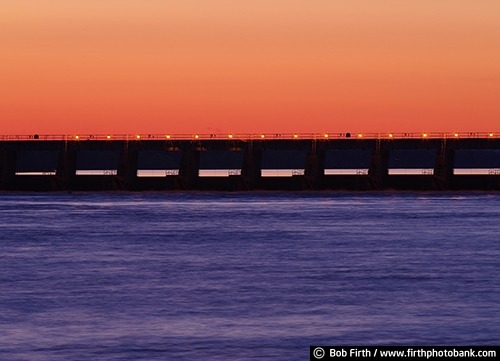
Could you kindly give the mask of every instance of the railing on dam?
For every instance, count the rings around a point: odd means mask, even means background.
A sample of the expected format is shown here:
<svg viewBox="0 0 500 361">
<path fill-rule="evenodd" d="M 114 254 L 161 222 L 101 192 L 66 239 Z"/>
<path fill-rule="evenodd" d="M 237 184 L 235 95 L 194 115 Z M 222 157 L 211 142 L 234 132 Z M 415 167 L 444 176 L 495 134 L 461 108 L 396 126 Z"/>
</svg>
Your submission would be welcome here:
<svg viewBox="0 0 500 361">
<path fill-rule="evenodd" d="M 499 138 L 500 132 L 416 132 L 404 133 L 400 132 L 388 133 L 355 133 L 347 132 L 343 133 L 333 132 L 325 132 L 323 133 L 236 133 L 214 134 L 207 133 L 191 134 L 172 134 L 168 133 L 160 134 L 145 134 L 141 133 L 133 134 L 44 134 L 18 135 L 0 135 L 0 141 L 25 141 L 30 140 L 39 141 L 43 140 L 52 141 L 63 141 L 96 140 L 100 141 L 113 140 L 131 141 L 146 140 L 241 140 L 245 141 L 256 140 L 305 140 L 352 139 L 446 139 L 469 138 Z"/>
</svg>

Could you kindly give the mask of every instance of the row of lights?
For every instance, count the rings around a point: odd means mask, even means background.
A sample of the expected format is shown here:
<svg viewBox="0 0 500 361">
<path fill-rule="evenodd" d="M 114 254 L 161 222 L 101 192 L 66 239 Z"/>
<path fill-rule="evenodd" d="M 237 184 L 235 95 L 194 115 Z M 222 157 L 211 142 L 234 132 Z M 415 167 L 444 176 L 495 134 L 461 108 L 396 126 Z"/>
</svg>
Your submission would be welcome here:
<svg viewBox="0 0 500 361">
<path fill-rule="evenodd" d="M 394 137 L 394 133 L 390 133 L 389 132 L 388 137 L 392 139 Z M 422 138 L 426 138 L 428 137 L 428 133 L 422 133 Z M 329 138 L 329 134 L 325 132 L 324 137 L 325 139 Z M 363 134 L 360 133 L 356 136 L 359 138 L 363 138 Z M 194 137 L 195 139 L 199 139 L 199 135 L 195 133 Z M 229 133 L 228 137 L 229 139 L 233 139 L 233 135 Z M 298 134 L 294 134 L 292 138 L 297 139 L 298 138 Z M 459 133 L 454 133 L 454 137 L 457 138 L 459 137 Z M 75 135 L 75 139 L 78 140 L 80 139 L 80 135 Z M 489 137 L 493 137 L 495 133 L 488 133 Z M 168 134 L 167 133 L 166 138 L 166 139 L 170 139 L 172 137 Z M 107 135 L 105 139 L 111 139 L 111 135 Z M 141 139 L 141 135 L 136 135 L 136 139 Z M 264 139 L 266 135 L 262 134 L 261 133 L 261 138 Z"/>
<path fill-rule="evenodd" d="M 429 134 L 427 133 L 422 133 L 422 137 L 424 138 L 428 138 Z M 388 137 L 393 139 L 394 135 L 394 134 L 389 132 Z M 359 133 L 358 132 L 357 137 L 358 138 L 363 138 L 363 134 Z M 294 134 L 292 138 L 296 139 L 300 136 L 298 134 Z M 325 132 L 324 137 L 325 138 L 329 138 L 329 134 Z M 232 139 L 233 138 L 233 134 L 229 134 L 227 138 Z M 454 133 L 454 137 L 458 138 L 459 137 L 459 133 Z M 489 137 L 493 137 L 495 133 L 488 133 Z M 197 133 L 194 137 L 196 139 L 200 138 L 198 134 Z M 261 138 L 264 139 L 266 135 L 262 134 L 261 133 Z M 170 137 L 170 135 L 167 135 L 168 140 Z M 350 135 L 346 136 L 350 138 Z"/>
</svg>

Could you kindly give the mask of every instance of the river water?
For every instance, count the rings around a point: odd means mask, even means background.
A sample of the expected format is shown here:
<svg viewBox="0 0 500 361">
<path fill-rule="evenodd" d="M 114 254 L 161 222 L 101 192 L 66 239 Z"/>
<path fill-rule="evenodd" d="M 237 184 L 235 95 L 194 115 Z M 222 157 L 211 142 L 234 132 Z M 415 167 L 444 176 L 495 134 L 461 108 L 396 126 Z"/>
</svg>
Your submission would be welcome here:
<svg viewBox="0 0 500 361">
<path fill-rule="evenodd" d="M 189 360 L 194 359 L 221 360 L 303 360 L 309 358 L 309 345 L 496 345 L 500 344 L 500 193 L 345 193 L 341 192 L 281 193 L 101 193 L 0 193 L 0 360 Z"/>
</svg>

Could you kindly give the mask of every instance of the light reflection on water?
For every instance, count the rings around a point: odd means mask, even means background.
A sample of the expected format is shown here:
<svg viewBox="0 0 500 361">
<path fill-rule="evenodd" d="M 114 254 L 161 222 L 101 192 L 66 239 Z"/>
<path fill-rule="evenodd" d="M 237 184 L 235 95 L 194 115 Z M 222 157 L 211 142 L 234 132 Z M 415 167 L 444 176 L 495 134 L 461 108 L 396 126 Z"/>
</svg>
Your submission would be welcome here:
<svg viewBox="0 0 500 361">
<path fill-rule="evenodd" d="M 189 359 L 193 357 L 212 359 L 307 359 L 311 344 L 351 345 L 392 344 L 496 344 L 500 343 L 500 280 L 500 232 L 497 225 L 500 214 L 500 195 L 476 193 L 150 193 L 0 194 L 0 336 L 0 358 L 13 359 Z"/>
</svg>

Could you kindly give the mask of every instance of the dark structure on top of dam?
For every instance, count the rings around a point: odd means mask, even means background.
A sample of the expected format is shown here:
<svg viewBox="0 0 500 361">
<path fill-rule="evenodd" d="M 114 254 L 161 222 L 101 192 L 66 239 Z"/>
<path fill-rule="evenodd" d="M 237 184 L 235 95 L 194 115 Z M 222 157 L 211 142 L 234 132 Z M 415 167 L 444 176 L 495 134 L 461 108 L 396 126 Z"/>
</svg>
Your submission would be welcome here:
<svg viewBox="0 0 500 361">
<path fill-rule="evenodd" d="M 137 136 L 127 137 L 95 136 L 49 137 L 40 136 L 0 138 L 0 191 L 127 190 L 133 191 L 152 190 L 344 190 L 500 190 L 500 140 L 492 133 L 443 136 L 413 135 L 367 137 L 345 134 L 304 137 L 296 135 L 284 136 L 280 135 L 251 137 L 193 136 L 188 139 L 175 139 L 169 136 Z"/>
</svg>

